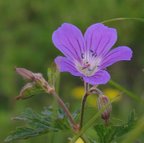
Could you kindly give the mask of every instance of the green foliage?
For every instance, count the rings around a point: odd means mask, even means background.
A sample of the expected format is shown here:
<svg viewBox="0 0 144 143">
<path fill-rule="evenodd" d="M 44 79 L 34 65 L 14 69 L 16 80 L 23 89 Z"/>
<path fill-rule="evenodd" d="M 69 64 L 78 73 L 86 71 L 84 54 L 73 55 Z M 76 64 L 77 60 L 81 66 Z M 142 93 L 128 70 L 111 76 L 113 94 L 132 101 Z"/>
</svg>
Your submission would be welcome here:
<svg viewBox="0 0 144 143">
<path fill-rule="evenodd" d="M 144 4 L 143 0 L 134 1 L 128 0 L 102 0 L 90 0 L 89 2 L 81 0 L 77 1 L 76 0 L 72 1 L 63 0 L 59 1 L 51 0 L 44 1 L 34 0 L 13 0 L 15 1 L 7 0 L 0 0 L 0 14 L 1 18 L 0 23 L 0 44 L 1 42 L 0 53 L 1 57 L 0 64 L 0 80 L 1 78 L 0 87 L 1 94 L 0 99 L 1 103 L 0 106 L 3 113 L 9 106 L 9 110 L 5 113 L 9 115 L 1 114 L 0 122 L 1 132 L 0 137 L 5 136 L 10 127 L 8 118 L 10 114 L 13 114 L 13 110 L 17 110 L 23 107 L 27 106 L 25 101 L 17 104 L 11 102 L 14 95 L 17 95 L 19 89 L 22 83 L 18 81 L 13 70 L 15 66 L 20 66 L 27 67 L 32 70 L 39 71 L 44 73 L 49 63 L 51 63 L 58 54 L 58 50 L 53 46 L 51 39 L 52 32 L 63 22 L 70 22 L 77 25 L 79 27 L 84 31 L 88 25 L 111 18 L 118 17 L 144 17 L 144 11 L 143 13 Z M 131 21 L 120 21 L 116 22 L 105 23 L 117 28 L 120 38 L 118 38 L 124 42 L 120 42 L 129 46 L 133 49 L 134 53 L 134 59 L 131 63 L 117 64 L 111 67 L 112 78 L 122 83 L 126 83 L 127 87 L 138 94 L 136 98 L 130 95 L 136 101 L 139 103 L 135 105 L 127 101 L 131 105 L 136 107 L 138 112 L 142 112 L 143 108 L 142 104 L 138 104 L 143 100 L 139 100 L 135 99 L 140 95 L 143 96 L 143 92 L 144 78 L 142 70 L 144 63 L 143 52 L 144 54 L 143 41 L 143 32 L 144 28 L 143 24 Z M 22 138 L 28 136 L 30 129 L 33 133 L 36 127 L 31 127 L 32 123 L 28 123 L 28 120 L 24 121 L 27 122 L 28 127 L 23 128 L 23 127 L 17 129 L 20 135 L 26 131 L 26 135 L 21 135 Z M 67 88 L 69 87 L 79 80 L 71 80 L 69 76 L 63 79 L 63 87 Z M 47 98 L 48 97 L 44 96 L 38 99 L 40 109 L 42 105 Z M 35 91 L 30 90 L 31 94 L 27 93 L 25 97 L 30 97 L 29 95 L 35 95 Z M 32 106 L 38 107 L 36 102 L 31 103 L 31 101 L 28 101 L 31 107 Z M 65 123 L 61 119 L 55 123 L 62 125 Z M 72 100 L 67 95 L 67 93 L 63 96 L 68 98 L 71 102 Z M 126 109 L 130 108 L 127 103 L 125 106 Z M 67 85 L 67 81 L 72 84 Z M 10 136 L 8 137 L 12 139 L 14 137 Z M 52 142 L 59 142 L 59 138 L 58 140 Z M 41 140 L 42 143 L 46 141 Z M 19 136 L 15 137 L 16 140 Z M 39 102 L 39 99 L 43 101 Z M 94 140 L 93 143 L 97 143 Z M 52 128 L 54 126 L 51 124 Z M 127 95 L 129 94 L 125 92 Z M 32 136 L 37 134 L 33 134 Z"/>
<path fill-rule="evenodd" d="M 128 121 L 125 123 L 120 123 L 116 124 L 112 123 L 108 126 L 107 126 L 103 124 L 97 124 L 94 128 L 97 133 L 98 137 L 98 142 L 101 143 L 110 143 L 116 141 L 122 136 L 129 132 L 132 128 L 133 129 L 136 123 L 136 120 L 134 111 L 132 111 L 128 117 Z"/>
<path fill-rule="evenodd" d="M 60 130 L 67 130 L 69 129 L 69 125 L 66 117 L 65 116 L 64 112 L 61 110 L 55 110 L 51 107 L 46 107 L 41 113 L 37 113 L 35 112 L 31 109 L 27 109 L 20 115 L 12 119 L 17 120 L 18 120 L 26 122 L 26 124 L 24 127 L 20 127 L 16 128 L 16 130 L 12 132 L 11 133 L 5 140 L 5 142 L 9 142 L 14 140 L 25 139 L 26 139 L 37 136 L 50 132 L 56 132 Z"/>
<path fill-rule="evenodd" d="M 135 127 L 135 128 L 132 129 L 125 137 L 122 142 L 123 143 L 132 143 L 133 141 L 138 142 L 140 141 L 140 136 L 144 137 L 144 116 L 143 116 L 139 119 L 138 119 L 137 123 Z"/>
<path fill-rule="evenodd" d="M 70 22 L 77 25 L 79 27 L 84 31 L 87 26 L 93 23 L 116 17 L 144 17 L 143 10 L 144 4 L 143 0 L 134 1 L 128 0 L 108 0 L 90 0 L 88 5 L 86 1 L 81 0 L 77 1 L 73 1 L 61 0 L 60 2 L 56 0 L 46 0 L 42 1 L 36 0 L 13 0 L 15 1 L 7 0 L 0 0 L 0 18 L 1 16 L 0 25 L 0 41 L 1 45 L 0 52 L 1 58 L 0 62 L 0 66 L 1 72 L 0 71 L 1 80 L 0 85 L 2 94 L 9 97 L 17 93 L 17 89 L 19 84 L 13 84 L 15 81 L 15 75 L 12 69 L 16 66 L 22 65 L 24 67 L 28 67 L 35 70 L 39 69 L 40 72 L 44 72 L 48 64 L 52 62 L 54 58 L 58 55 L 58 51 L 53 45 L 51 39 L 52 32 L 63 22 Z M 143 78 L 141 71 L 144 62 L 142 52 L 143 54 L 143 32 L 141 32 L 143 29 L 143 24 L 139 26 L 139 23 L 131 24 L 132 22 L 123 21 L 123 22 L 117 21 L 119 22 L 115 22 L 107 23 L 119 28 L 118 32 L 121 37 L 125 43 L 135 49 L 135 56 L 137 61 L 131 65 L 135 71 L 137 69 L 136 73 L 138 77 L 135 77 L 136 83 L 141 82 L 137 80 L 139 77 Z M 118 70 L 125 75 L 131 71 L 132 71 L 132 68 L 119 68 Z M 127 79 L 131 78 L 131 74 L 127 74 Z M 117 74 L 116 79 L 122 79 Z M 125 33 L 125 36 L 121 36 L 121 34 Z M 137 87 L 143 87 L 141 84 Z"/>
</svg>

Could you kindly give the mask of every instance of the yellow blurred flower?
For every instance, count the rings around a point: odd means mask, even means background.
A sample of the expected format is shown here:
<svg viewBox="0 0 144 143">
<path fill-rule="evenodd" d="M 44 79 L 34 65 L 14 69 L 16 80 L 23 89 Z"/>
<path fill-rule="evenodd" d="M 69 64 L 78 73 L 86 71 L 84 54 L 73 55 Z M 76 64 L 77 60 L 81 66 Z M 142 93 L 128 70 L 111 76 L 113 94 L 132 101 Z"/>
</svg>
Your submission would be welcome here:
<svg viewBox="0 0 144 143">
<path fill-rule="evenodd" d="M 80 136 L 76 141 L 75 143 L 85 143 L 85 142 Z"/>
<path fill-rule="evenodd" d="M 117 100 L 115 101 L 119 101 L 121 98 L 121 96 L 119 95 L 121 95 L 119 90 L 111 88 L 107 88 L 103 89 L 103 91 L 104 95 L 108 96 L 110 100 L 115 99 L 113 98 L 117 97 Z M 73 97 L 79 100 L 81 100 L 84 94 L 84 87 L 83 86 L 79 86 L 75 88 L 72 90 L 72 93 Z M 94 107 L 98 106 L 97 105 L 97 99 L 95 95 L 91 95 L 87 100 L 88 105 Z"/>
<path fill-rule="evenodd" d="M 121 95 L 119 90 L 111 88 L 107 88 L 103 90 L 104 94 L 104 95 L 108 96 L 111 101 L 113 99 L 116 98 L 118 99 L 115 101 L 119 101 L 121 99 Z"/>
<path fill-rule="evenodd" d="M 79 86 L 77 87 L 72 90 L 72 95 L 77 99 L 82 99 L 82 98 L 84 94 L 84 87 L 83 86 Z"/>
<path fill-rule="evenodd" d="M 72 94 L 76 99 L 81 100 L 84 94 L 84 87 L 80 86 L 75 88 L 74 88 L 72 92 Z M 92 95 L 93 96 L 91 96 L 88 98 L 87 99 L 88 106 L 89 105 L 93 107 L 96 107 L 96 97 Z"/>
</svg>

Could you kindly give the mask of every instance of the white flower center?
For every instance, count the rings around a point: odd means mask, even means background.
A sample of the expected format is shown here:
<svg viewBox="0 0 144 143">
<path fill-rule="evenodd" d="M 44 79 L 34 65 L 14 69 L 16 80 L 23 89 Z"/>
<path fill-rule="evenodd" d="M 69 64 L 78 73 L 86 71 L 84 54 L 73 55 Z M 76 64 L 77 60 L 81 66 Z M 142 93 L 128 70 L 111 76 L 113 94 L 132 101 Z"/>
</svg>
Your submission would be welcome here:
<svg viewBox="0 0 144 143">
<path fill-rule="evenodd" d="M 75 61 L 75 64 L 78 71 L 83 74 L 87 76 L 91 76 L 95 74 L 99 69 L 99 66 L 101 62 L 102 58 L 96 55 L 96 53 L 95 53 L 91 50 L 83 54 L 81 54 L 81 61 Z"/>
</svg>

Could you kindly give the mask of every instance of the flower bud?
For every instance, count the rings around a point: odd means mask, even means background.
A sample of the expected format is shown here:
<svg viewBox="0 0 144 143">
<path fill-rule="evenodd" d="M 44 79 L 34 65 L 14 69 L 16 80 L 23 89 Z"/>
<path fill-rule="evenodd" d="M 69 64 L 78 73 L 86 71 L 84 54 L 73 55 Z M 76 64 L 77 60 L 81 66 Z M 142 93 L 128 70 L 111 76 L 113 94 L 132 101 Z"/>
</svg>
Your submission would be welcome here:
<svg viewBox="0 0 144 143">
<path fill-rule="evenodd" d="M 112 110 L 112 107 L 110 101 L 108 97 L 104 95 L 100 95 L 98 98 L 98 102 L 97 100 L 98 104 L 98 109 L 100 110 L 104 108 L 106 108 L 103 112 L 101 116 L 102 118 L 105 122 L 107 124 L 110 117 L 110 114 Z"/>
<path fill-rule="evenodd" d="M 33 95 L 28 94 L 32 89 L 34 85 L 34 83 L 27 83 L 21 90 L 19 95 L 17 97 L 16 95 L 16 100 L 22 99 L 26 99 L 32 96 Z"/>
<path fill-rule="evenodd" d="M 18 68 L 14 69 L 17 70 L 15 71 L 25 79 L 29 80 L 33 80 L 34 78 L 34 76 L 32 72 L 31 71 L 24 68 Z"/>
</svg>

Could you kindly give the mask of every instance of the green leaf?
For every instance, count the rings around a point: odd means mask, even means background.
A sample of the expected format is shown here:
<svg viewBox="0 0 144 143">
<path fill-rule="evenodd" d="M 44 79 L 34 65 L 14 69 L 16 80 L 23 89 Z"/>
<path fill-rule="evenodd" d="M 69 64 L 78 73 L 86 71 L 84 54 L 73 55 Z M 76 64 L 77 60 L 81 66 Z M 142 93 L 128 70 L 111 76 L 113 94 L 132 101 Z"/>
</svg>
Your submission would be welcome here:
<svg viewBox="0 0 144 143">
<path fill-rule="evenodd" d="M 136 123 L 135 113 L 133 110 L 128 117 L 128 121 L 126 123 L 122 123 L 112 124 L 112 123 L 108 126 L 103 125 L 105 124 L 97 124 L 94 128 L 97 133 L 98 137 L 98 141 L 101 143 L 109 143 L 113 141 L 117 141 L 120 137 L 126 134 L 132 129 L 133 129 Z"/>
<path fill-rule="evenodd" d="M 32 137 L 37 136 L 50 132 L 56 132 L 60 130 L 68 130 L 69 128 L 69 124 L 67 119 L 63 111 L 58 109 L 56 112 L 58 114 L 54 114 L 53 110 L 55 110 L 51 107 L 46 107 L 48 108 L 44 108 L 44 109 L 41 113 L 37 113 L 33 111 L 33 110 L 29 108 L 25 110 L 22 114 L 18 116 L 13 118 L 14 120 L 18 120 L 23 121 L 27 124 L 23 127 L 16 128 L 16 130 L 10 133 L 10 134 L 5 140 L 5 142 L 9 142 L 15 140 L 23 139 L 27 139 Z"/>
<path fill-rule="evenodd" d="M 16 131 L 12 132 L 5 140 L 5 142 L 8 142 L 19 139 L 26 139 L 31 137 L 36 136 L 40 133 L 37 129 L 37 131 L 31 128 L 23 127 L 24 128 L 20 127 L 22 128 L 17 128 Z"/>
<path fill-rule="evenodd" d="M 79 137 L 83 136 L 83 135 L 89 128 L 94 126 L 97 121 L 98 117 L 100 117 L 104 110 L 112 103 L 116 100 L 117 100 L 117 97 L 115 97 L 111 102 L 111 103 L 106 104 L 105 107 L 104 107 L 95 114 L 83 127 L 72 139 L 70 143 L 75 143 L 75 142 Z"/>
<path fill-rule="evenodd" d="M 137 122 L 135 126 L 125 137 L 122 142 L 123 143 L 127 143 L 138 142 L 140 136 L 141 134 L 143 138 L 144 132 L 144 116 L 142 116 Z"/>
</svg>

